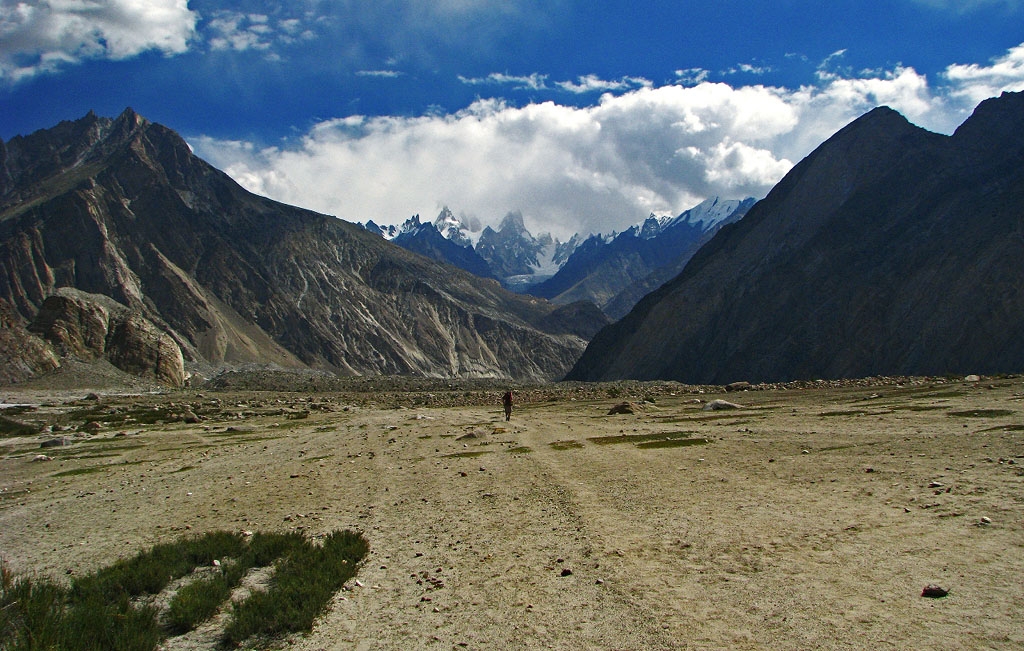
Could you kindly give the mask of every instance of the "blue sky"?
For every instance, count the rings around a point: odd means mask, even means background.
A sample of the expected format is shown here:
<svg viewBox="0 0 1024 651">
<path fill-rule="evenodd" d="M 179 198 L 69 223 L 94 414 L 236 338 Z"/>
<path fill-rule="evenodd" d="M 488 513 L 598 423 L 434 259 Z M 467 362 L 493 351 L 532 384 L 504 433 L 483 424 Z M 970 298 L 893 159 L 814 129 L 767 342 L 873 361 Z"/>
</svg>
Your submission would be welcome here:
<svg viewBox="0 0 1024 651">
<path fill-rule="evenodd" d="M 1024 3 L 1020 0 L 899 0 L 638 2 L 634 0 L 297 0 L 278 2 L 190 0 L 0 0 L 0 137 L 6 139 L 95 111 L 112 117 L 127 106 L 180 132 L 198 153 L 256 192 L 354 221 L 400 222 L 415 212 L 432 219 L 443 206 L 494 225 L 509 211 L 519 210 L 533 232 L 609 232 L 655 214 L 676 214 L 709 196 L 761 196 L 807 153 L 844 124 L 876 105 L 889 104 L 920 126 L 949 134 L 983 98 L 1024 88 Z"/>
</svg>

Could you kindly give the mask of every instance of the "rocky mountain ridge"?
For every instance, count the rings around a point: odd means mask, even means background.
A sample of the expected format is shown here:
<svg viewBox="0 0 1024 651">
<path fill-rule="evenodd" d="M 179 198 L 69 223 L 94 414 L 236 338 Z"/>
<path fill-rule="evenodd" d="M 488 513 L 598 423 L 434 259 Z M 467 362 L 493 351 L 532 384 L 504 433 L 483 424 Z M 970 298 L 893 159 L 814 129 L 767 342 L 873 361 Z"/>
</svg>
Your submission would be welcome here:
<svg viewBox="0 0 1024 651">
<path fill-rule="evenodd" d="M 530 292 L 559 304 L 587 300 L 594 302 L 612 319 L 621 318 L 645 295 L 679 273 L 693 254 L 723 226 L 741 219 L 755 202 L 753 198 L 741 200 L 724 200 L 715 196 L 675 217 L 657 217 L 653 215 L 643 222 L 612 236 L 592 236 L 581 243 L 553 277 L 531 288 Z"/>
<path fill-rule="evenodd" d="M 846 126 L 802 161 L 741 221 L 725 227 L 696 254 L 678 277 L 643 299 L 625 318 L 596 335 L 568 377 L 575 380 L 672 379 L 695 384 L 873 376 L 1017 372 L 1024 368 L 1024 178 L 1024 93 L 1005 93 L 999 98 L 984 101 L 951 137 L 927 132 L 887 107 L 875 109 Z"/>
<path fill-rule="evenodd" d="M 433 223 L 422 222 L 417 214 L 398 226 L 381 226 L 370 220 L 364 224 L 364 228 L 407 249 L 459 267 L 482 277 L 496 278 L 508 289 L 549 299 L 558 304 L 591 301 L 613 318 L 620 318 L 645 294 L 656 288 L 678 273 L 696 250 L 724 225 L 741 219 L 755 199 L 729 200 L 713 197 L 676 216 L 651 217 L 620 232 L 582 237 L 577 233 L 564 243 L 544 232 L 534 237 L 525 227 L 521 213 L 508 213 L 497 229 L 471 224 L 445 206 Z"/>
<path fill-rule="evenodd" d="M 197 157 L 177 134 L 128 110 L 114 120 L 94 114 L 0 144 L 0 342 L 12 376 L 29 377 L 76 351 L 50 328 L 34 327 L 45 303 L 65 288 L 78 291 L 76 299 L 90 315 L 107 300 L 122 306 L 139 333 L 149 332 L 143 321 L 174 341 L 188 372 L 208 374 L 224 368 L 255 363 L 288 368 L 314 368 L 345 375 L 408 374 L 441 377 L 485 377 L 536 380 L 556 378 L 571 366 L 595 325 L 572 319 L 578 312 L 505 291 L 498 284 L 416 255 L 343 221 L 255 196 Z M 68 300 L 52 323 L 78 319 Z M 102 326 L 86 330 L 85 338 L 97 342 Z"/>
</svg>

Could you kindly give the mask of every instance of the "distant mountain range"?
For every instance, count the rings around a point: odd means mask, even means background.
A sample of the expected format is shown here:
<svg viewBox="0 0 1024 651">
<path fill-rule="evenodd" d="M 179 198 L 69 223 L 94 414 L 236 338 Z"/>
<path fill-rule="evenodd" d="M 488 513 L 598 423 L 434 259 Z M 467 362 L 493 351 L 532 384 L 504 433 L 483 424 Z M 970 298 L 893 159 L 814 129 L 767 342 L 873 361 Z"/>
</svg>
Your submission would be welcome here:
<svg viewBox="0 0 1024 651">
<path fill-rule="evenodd" d="M 1004 373 L 1024 370 L 1024 93 L 1004 93 L 1000 98 L 985 100 L 951 137 L 924 131 L 889 108 L 876 108 L 844 128 L 802 161 L 740 221 L 725 227 L 694 255 L 681 274 L 639 302 L 626 317 L 598 333 L 568 377 L 573 380 L 672 379 L 694 383 L 860 377 L 878 375 Z"/>
<path fill-rule="evenodd" d="M 407 249 L 456 266 L 482 277 L 495 278 L 510 290 L 547 298 L 560 305 L 588 300 L 600 307 L 612 318 L 620 318 L 645 294 L 661 285 L 679 272 L 695 251 L 720 228 L 741 218 L 754 203 L 755 199 L 723 200 L 715 197 L 675 217 L 651 217 L 619 233 L 581 238 L 578 234 L 563 243 L 546 233 L 534 237 L 525 227 L 520 213 L 508 213 L 496 231 L 490 227 L 474 230 L 445 207 L 434 221 L 423 223 L 417 214 L 400 226 L 379 226 L 370 220 L 365 228 Z"/>
<path fill-rule="evenodd" d="M 128 110 L 114 120 L 90 115 L 0 144 L 0 358 L 0 381 L 17 381 L 54 370 L 70 359 L 103 360 L 123 370 L 169 384 L 181 384 L 188 373 L 212 374 L 222 369 L 252 364 L 318 369 L 339 374 L 410 374 L 440 377 L 491 377 L 539 381 L 561 377 L 572 365 L 590 336 L 608 320 L 595 308 L 579 305 L 561 307 L 506 291 L 499 284 L 405 250 L 353 224 L 253 195 L 197 157 L 177 134 Z"/>
</svg>

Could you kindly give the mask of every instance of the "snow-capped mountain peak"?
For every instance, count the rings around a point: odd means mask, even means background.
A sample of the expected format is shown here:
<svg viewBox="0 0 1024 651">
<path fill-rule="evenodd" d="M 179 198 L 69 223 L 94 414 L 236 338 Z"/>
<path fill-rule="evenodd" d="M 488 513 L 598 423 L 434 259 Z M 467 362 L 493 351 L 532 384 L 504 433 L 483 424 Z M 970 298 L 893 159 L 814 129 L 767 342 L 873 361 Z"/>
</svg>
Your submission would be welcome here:
<svg viewBox="0 0 1024 651">
<path fill-rule="evenodd" d="M 469 234 L 470 228 L 463 220 L 455 216 L 453 212 L 445 205 L 433 224 L 443 237 L 461 246 L 468 247 L 473 247 L 473 240 Z"/>
<path fill-rule="evenodd" d="M 746 200 L 725 200 L 716 196 L 707 199 L 676 217 L 669 220 L 663 225 L 663 229 L 680 223 L 687 223 L 694 226 L 698 226 L 702 231 L 710 230 L 735 213 Z"/>
</svg>

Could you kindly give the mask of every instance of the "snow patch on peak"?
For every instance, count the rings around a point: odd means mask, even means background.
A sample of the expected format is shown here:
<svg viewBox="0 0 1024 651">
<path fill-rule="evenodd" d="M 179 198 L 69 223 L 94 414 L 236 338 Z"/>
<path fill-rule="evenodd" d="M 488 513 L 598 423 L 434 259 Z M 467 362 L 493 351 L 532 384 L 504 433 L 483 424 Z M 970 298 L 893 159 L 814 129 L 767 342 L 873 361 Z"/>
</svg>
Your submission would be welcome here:
<svg viewBox="0 0 1024 651">
<path fill-rule="evenodd" d="M 455 216 L 453 212 L 446 206 L 445 206 L 434 221 L 434 226 L 443 237 L 461 246 L 473 248 L 474 244 L 473 239 L 470 235 L 470 225 L 463 220 Z"/>
<path fill-rule="evenodd" d="M 703 231 L 710 230 L 733 215 L 745 203 L 752 202 L 752 199 L 734 200 L 724 200 L 717 196 L 709 198 L 666 223 L 663 227 L 684 223 L 699 227 Z"/>
</svg>

